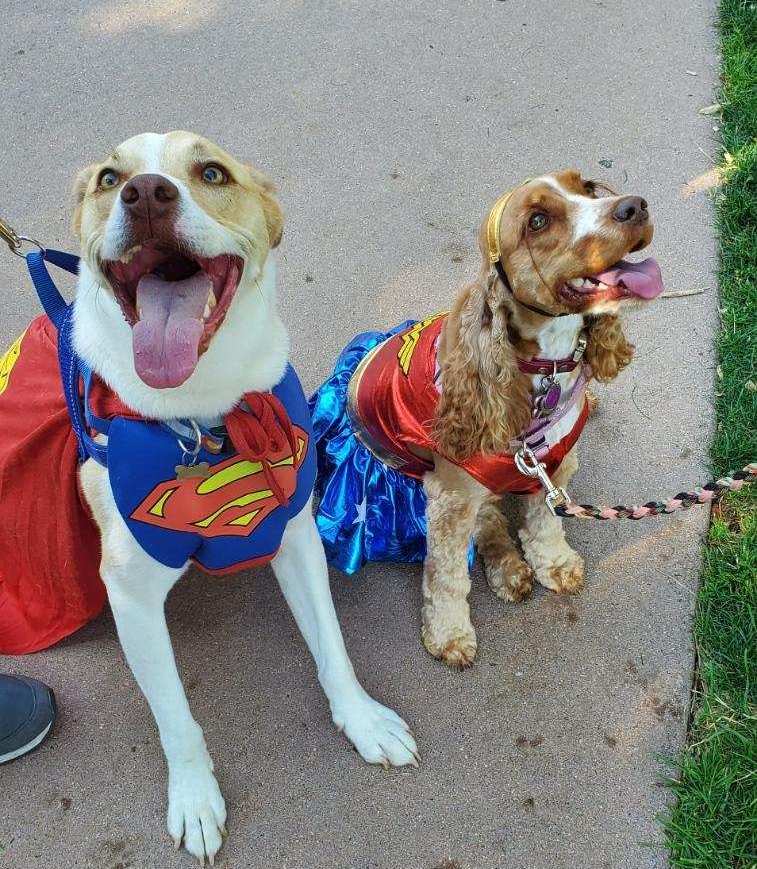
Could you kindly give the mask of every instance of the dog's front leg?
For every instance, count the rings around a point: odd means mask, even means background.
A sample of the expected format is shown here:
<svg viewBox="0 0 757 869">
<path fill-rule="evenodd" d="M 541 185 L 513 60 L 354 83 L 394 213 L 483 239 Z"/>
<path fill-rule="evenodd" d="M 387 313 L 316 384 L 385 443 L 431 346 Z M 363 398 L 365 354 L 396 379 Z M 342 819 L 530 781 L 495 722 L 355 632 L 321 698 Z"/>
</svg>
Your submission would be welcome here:
<svg viewBox="0 0 757 869">
<path fill-rule="evenodd" d="M 578 593 L 584 585 L 584 561 L 568 544 L 565 538 L 562 520 L 551 513 L 546 505 L 543 492 L 525 497 L 523 525 L 519 532 L 525 557 L 533 569 L 538 583 L 558 593 Z M 579 467 L 574 449 L 564 459 L 553 479 L 554 484 L 559 487 L 566 486 Z"/>
<path fill-rule="evenodd" d="M 487 580 L 491 589 L 498 597 L 511 602 L 519 602 L 531 595 L 533 572 L 530 567 L 519 554 L 510 536 L 507 521 L 501 509 L 501 499 L 495 495 L 486 499 L 479 511 L 476 521 L 475 535 L 478 552 L 482 559 Z"/>
<path fill-rule="evenodd" d="M 334 723 L 352 742 L 364 760 L 388 766 L 417 765 L 417 749 L 415 741 L 406 723 L 394 712 L 371 698 L 359 683 L 347 653 L 331 596 L 324 550 L 308 503 L 287 526 L 279 553 L 273 561 L 272 566 L 283 593 L 316 664 L 318 677 L 329 702 Z"/>
<path fill-rule="evenodd" d="M 470 619 L 470 610 L 467 598 L 471 587 L 467 555 L 477 513 L 485 492 L 467 482 L 463 488 L 459 486 L 456 478 L 460 472 L 447 467 L 449 463 L 437 459 L 437 469 L 425 475 L 423 483 L 427 498 L 426 516 L 427 524 L 427 551 L 423 573 L 422 642 L 431 655 L 442 660 L 450 666 L 461 669 L 471 664 L 475 656 L 477 645 L 476 634 Z"/>
<path fill-rule="evenodd" d="M 111 493 L 106 472 L 90 460 L 82 468 L 82 486 L 101 530 L 102 548 L 101 576 L 106 586 L 120 641 L 128 663 L 154 715 L 167 762 L 169 775 L 167 827 L 176 847 L 184 840 L 185 848 L 202 862 L 207 858 L 212 862 L 222 843 L 226 814 L 224 801 L 213 773 L 213 763 L 207 751 L 202 730 L 192 716 L 176 665 L 165 618 L 164 605 L 167 593 L 185 570 L 167 567 L 154 560 L 139 547 L 119 514 Z"/>
</svg>

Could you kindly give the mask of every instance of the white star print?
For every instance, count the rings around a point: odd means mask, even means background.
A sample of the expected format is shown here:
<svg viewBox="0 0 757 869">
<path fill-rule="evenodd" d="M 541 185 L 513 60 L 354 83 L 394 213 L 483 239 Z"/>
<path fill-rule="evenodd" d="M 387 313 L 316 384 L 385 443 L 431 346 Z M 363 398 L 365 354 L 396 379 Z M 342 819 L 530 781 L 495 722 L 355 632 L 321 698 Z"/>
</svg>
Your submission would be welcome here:
<svg viewBox="0 0 757 869">
<path fill-rule="evenodd" d="M 364 496 L 363 500 L 356 506 L 357 512 L 356 516 L 352 524 L 362 524 L 366 522 L 367 500 L 365 496 Z"/>
</svg>

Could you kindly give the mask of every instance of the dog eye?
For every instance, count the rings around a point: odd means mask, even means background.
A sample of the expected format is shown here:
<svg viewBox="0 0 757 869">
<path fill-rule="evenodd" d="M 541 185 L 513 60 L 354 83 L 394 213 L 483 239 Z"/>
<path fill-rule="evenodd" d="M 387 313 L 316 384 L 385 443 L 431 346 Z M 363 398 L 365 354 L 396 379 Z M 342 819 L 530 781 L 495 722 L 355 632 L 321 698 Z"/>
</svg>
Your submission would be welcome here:
<svg viewBox="0 0 757 869">
<path fill-rule="evenodd" d="M 215 185 L 221 185 L 227 183 L 230 178 L 223 168 L 215 164 L 208 164 L 203 167 L 201 176 L 203 181 L 208 184 Z"/>
<path fill-rule="evenodd" d="M 528 224 L 530 231 L 537 232 L 542 230 L 549 224 L 549 216 L 542 212 L 537 212 L 530 216 Z"/>
<path fill-rule="evenodd" d="M 585 181 L 584 184 L 585 191 L 588 196 L 592 198 L 597 198 L 597 192 L 595 182 L 591 181 Z"/>
<path fill-rule="evenodd" d="M 117 186 L 120 181 L 120 176 L 115 170 L 109 169 L 105 169 L 101 171 L 98 180 L 98 186 L 103 189 L 111 189 Z"/>
</svg>

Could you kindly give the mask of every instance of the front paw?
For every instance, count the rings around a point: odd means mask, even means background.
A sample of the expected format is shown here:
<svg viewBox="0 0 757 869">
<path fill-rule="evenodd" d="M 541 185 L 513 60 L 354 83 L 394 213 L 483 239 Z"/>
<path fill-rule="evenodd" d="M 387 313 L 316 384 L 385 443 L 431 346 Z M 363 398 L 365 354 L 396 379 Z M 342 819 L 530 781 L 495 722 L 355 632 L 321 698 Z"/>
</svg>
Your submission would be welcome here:
<svg viewBox="0 0 757 869">
<path fill-rule="evenodd" d="M 332 716 L 337 729 L 344 733 L 364 760 L 373 764 L 381 764 L 386 770 L 391 766 L 398 767 L 408 765 L 418 766 L 419 757 L 415 740 L 407 724 L 397 713 L 374 700 L 366 692 L 360 692 L 357 696 L 332 707 Z"/>
<path fill-rule="evenodd" d="M 584 560 L 574 551 L 568 548 L 549 564 L 536 571 L 537 580 L 544 586 L 560 594 L 578 594 L 584 586 L 584 575 L 585 569 Z"/>
<path fill-rule="evenodd" d="M 207 859 L 213 866 L 215 855 L 221 847 L 225 833 L 226 811 L 224 800 L 212 771 L 212 762 L 207 754 L 205 758 L 172 764 L 169 769 L 168 808 L 167 823 L 168 830 L 177 850 L 184 841 L 184 847 L 204 865 Z"/>
<path fill-rule="evenodd" d="M 463 670 L 472 664 L 477 650 L 477 641 L 475 631 L 469 620 L 463 624 L 447 623 L 440 624 L 438 619 L 424 617 L 421 632 L 422 642 L 428 652 L 434 657 L 442 661 L 453 669 Z"/>
<path fill-rule="evenodd" d="M 530 566 L 522 559 L 516 555 L 501 558 L 498 562 L 491 564 L 484 559 L 484 571 L 491 590 L 500 598 L 507 601 L 516 603 L 527 599 L 532 591 L 534 574 Z"/>
</svg>

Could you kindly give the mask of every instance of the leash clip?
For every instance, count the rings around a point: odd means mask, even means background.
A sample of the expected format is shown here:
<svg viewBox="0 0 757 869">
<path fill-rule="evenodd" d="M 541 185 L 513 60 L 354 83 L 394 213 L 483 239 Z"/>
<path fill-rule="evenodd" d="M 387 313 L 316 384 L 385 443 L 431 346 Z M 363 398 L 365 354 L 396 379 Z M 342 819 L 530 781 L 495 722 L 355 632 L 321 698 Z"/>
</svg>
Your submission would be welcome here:
<svg viewBox="0 0 757 869">
<path fill-rule="evenodd" d="M 554 486 L 546 470 L 546 466 L 538 460 L 533 451 L 524 443 L 516 453 L 514 459 L 517 468 L 520 473 L 530 478 L 537 478 L 545 491 L 545 502 L 552 515 L 556 515 L 557 507 L 566 506 L 572 502 L 565 488 Z"/>
<path fill-rule="evenodd" d="M 584 332 L 581 332 L 578 339 L 577 345 L 572 357 L 574 362 L 579 362 L 582 358 L 586 349 L 588 341 L 586 336 Z"/>
<path fill-rule="evenodd" d="M 44 246 L 37 240 L 23 235 L 19 235 L 12 226 L 0 217 L 0 238 L 6 243 L 13 254 L 25 259 L 22 249 L 24 242 L 36 246 L 44 255 L 45 251 Z"/>
<path fill-rule="evenodd" d="M 198 424 L 193 418 L 188 421 L 193 431 L 195 443 L 191 448 L 186 445 L 181 437 L 177 435 L 176 440 L 182 452 L 182 458 L 181 463 L 175 467 L 177 481 L 189 478 L 195 478 L 207 479 L 210 475 L 210 465 L 206 462 L 197 462 L 203 443 L 203 436 Z"/>
</svg>

